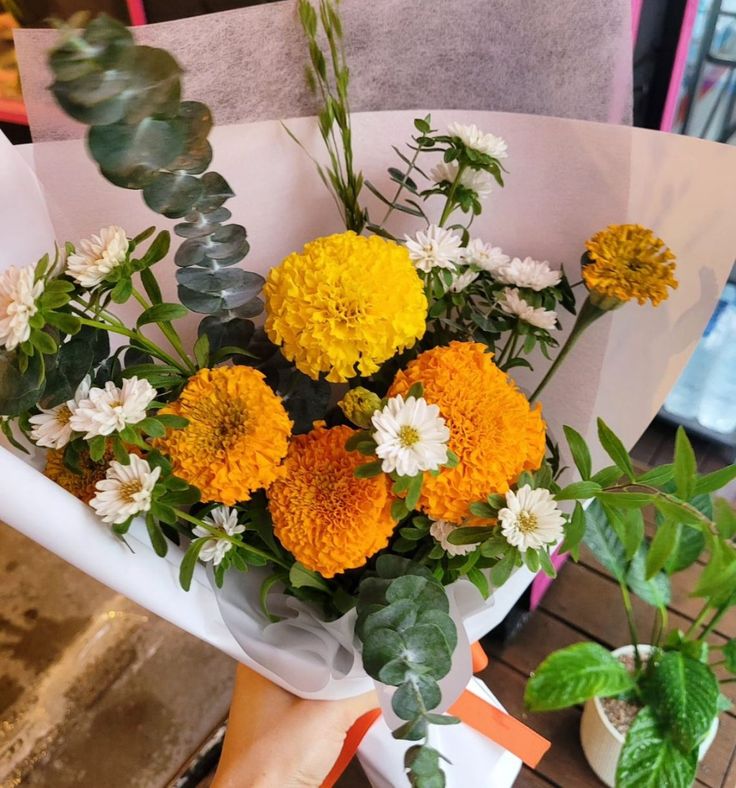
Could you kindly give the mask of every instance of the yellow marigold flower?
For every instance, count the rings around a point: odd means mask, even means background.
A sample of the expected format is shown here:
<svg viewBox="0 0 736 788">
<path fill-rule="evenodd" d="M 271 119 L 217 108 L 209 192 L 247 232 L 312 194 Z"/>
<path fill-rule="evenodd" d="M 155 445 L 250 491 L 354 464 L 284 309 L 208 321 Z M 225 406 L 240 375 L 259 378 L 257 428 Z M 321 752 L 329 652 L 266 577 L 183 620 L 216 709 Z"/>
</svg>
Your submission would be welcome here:
<svg viewBox="0 0 736 788">
<path fill-rule="evenodd" d="M 376 394 L 363 387 L 360 386 L 348 391 L 338 405 L 347 419 L 352 423 L 362 428 L 366 429 L 371 426 L 371 420 L 374 413 L 381 408 L 381 398 Z"/>
<path fill-rule="evenodd" d="M 323 372 L 330 382 L 344 382 L 357 374 L 370 375 L 397 352 L 413 345 L 424 333 L 428 305 L 420 278 L 413 266 L 405 247 L 376 236 L 362 237 L 351 231 L 317 239 L 307 244 L 302 253 L 292 253 L 269 273 L 264 291 L 267 316 L 265 328 L 271 341 L 282 347 L 282 353 L 304 373 L 315 379 Z"/>
<path fill-rule="evenodd" d="M 190 379 L 178 399 L 163 410 L 186 418 L 189 422 L 185 428 L 169 431 L 165 437 L 156 441 L 156 446 L 168 455 L 172 461 L 174 473 L 199 489 L 204 502 L 214 501 L 230 506 L 237 502 L 249 500 L 254 491 L 269 486 L 281 473 L 280 463 L 286 455 L 292 424 L 279 398 L 266 383 L 262 374 L 246 365 L 201 370 Z"/>
<path fill-rule="evenodd" d="M 51 449 L 47 452 L 46 463 L 43 474 L 85 503 L 89 503 L 96 494 L 96 483 L 106 478 L 106 471 L 110 461 L 115 458 L 111 446 L 108 440 L 104 456 L 98 462 L 92 461 L 85 446 L 77 459 L 81 475 L 72 471 L 64 464 L 64 450 Z M 127 449 L 129 453 L 141 454 L 135 446 Z"/>
<path fill-rule="evenodd" d="M 679 286 L 674 274 L 676 266 L 674 253 L 651 230 L 638 225 L 613 225 L 597 233 L 586 242 L 587 254 L 583 262 L 582 275 L 587 287 L 591 292 L 593 303 L 602 308 L 612 308 L 633 298 L 643 305 L 648 298 L 655 307 L 668 297 L 667 287 L 675 289 Z M 605 299 L 612 299 L 614 303 L 607 305 Z"/>
<path fill-rule="evenodd" d="M 345 442 L 356 432 L 345 425 L 327 429 L 318 424 L 309 434 L 297 436 L 292 440 L 285 464 L 284 478 L 274 483 L 268 490 L 269 506 L 277 538 L 304 566 L 328 578 L 346 570 L 363 566 L 368 558 L 386 546 L 396 524 L 391 516 L 390 480 L 383 474 L 367 479 L 356 478 L 353 471 L 367 460 L 357 452 L 347 452 Z"/>
<path fill-rule="evenodd" d="M 524 470 L 536 470 L 541 464 L 545 450 L 545 427 L 539 404 L 533 409 L 513 381 L 492 362 L 492 356 L 483 344 L 455 341 L 444 347 L 437 347 L 423 353 L 396 376 L 388 396 L 406 394 L 413 384 L 422 382 L 426 401 L 437 405 L 450 430 L 449 448 L 460 458 L 455 468 L 441 470 L 437 477 L 425 473 L 419 505 L 432 519 L 461 523 L 470 517 L 469 504 L 484 499 L 489 493 L 505 493 Z"/>
</svg>

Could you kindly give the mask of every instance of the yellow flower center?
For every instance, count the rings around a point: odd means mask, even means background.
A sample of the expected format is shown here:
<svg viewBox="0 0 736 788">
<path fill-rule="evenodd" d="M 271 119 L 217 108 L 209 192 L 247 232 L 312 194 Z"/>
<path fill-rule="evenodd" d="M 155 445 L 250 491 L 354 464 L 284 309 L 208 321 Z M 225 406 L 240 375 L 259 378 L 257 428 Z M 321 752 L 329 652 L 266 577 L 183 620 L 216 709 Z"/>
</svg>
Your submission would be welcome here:
<svg viewBox="0 0 736 788">
<path fill-rule="evenodd" d="M 71 411 L 67 405 L 62 405 L 57 412 L 56 417 L 56 421 L 61 425 L 66 425 L 69 421 L 72 415 Z"/>
<path fill-rule="evenodd" d="M 523 509 L 517 516 L 517 521 L 519 529 L 522 533 L 530 533 L 537 529 L 538 519 L 536 515 Z"/>
<path fill-rule="evenodd" d="M 419 431 L 414 427 L 409 425 L 405 425 L 400 428 L 398 436 L 400 444 L 404 448 L 410 448 L 420 441 L 420 436 Z"/>
<path fill-rule="evenodd" d="M 119 494 L 122 501 L 126 503 L 130 503 L 134 502 L 134 496 L 143 490 L 143 486 L 141 480 L 133 480 L 122 484 L 119 489 Z"/>
<path fill-rule="evenodd" d="M 206 399 L 196 404 L 190 418 L 194 425 L 194 429 L 190 431 L 192 440 L 199 446 L 199 450 L 205 452 L 214 452 L 226 451 L 230 445 L 239 441 L 248 434 L 250 425 L 247 408 L 243 402 L 237 400 L 233 401 L 226 399 Z"/>
</svg>

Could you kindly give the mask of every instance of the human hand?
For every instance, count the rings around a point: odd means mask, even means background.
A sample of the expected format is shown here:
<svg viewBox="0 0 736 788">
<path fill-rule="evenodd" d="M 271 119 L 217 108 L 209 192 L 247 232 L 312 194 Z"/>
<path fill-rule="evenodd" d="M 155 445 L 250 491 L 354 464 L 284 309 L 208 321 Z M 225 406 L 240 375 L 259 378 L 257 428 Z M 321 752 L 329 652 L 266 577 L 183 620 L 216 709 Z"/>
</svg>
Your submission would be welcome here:
<svg viewBox="0 0 736 788">
<path fill-rule="evenodd" d="M 212 788 L 318 788 L 339 756 L 347 732 L 357 718 L 378 705 L 375 693 L 371 692 L 361 696 L 339 701 L 318 701 L 301 699 L 284 690 L 243 665 L 239 665 L 221 759 Z"/>
</svg>

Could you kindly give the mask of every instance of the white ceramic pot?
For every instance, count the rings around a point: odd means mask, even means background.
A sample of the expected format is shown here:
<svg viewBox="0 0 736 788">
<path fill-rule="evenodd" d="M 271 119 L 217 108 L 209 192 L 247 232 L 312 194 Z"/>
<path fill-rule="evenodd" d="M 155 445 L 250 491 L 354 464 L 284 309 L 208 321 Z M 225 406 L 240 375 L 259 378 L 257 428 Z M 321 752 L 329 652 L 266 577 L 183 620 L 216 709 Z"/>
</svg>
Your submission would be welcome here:
<svg viewBox="0 0 736 788">
<path fill-rule="evenodd" d="M 617 764 L 624 744 L 625 736 L 618 731 L 605 715 L 602 704 L 598 698 L 587 700 L 582 713 L 580 735 L 582 748 L 589 764 L 601 781 L 610 788 L 614 788 Z M 707 736 L 700 746 L 699 760 L 702 760 L 716 736 L 719 719 L 715 719 Z M 614 656 L 634 654 L 634 647 L 630 645 L 619 648 L 612 652 Z M 646 655 L 652 652 L 652 647 L 647 645 L 639 645 L 639 653 Z"/>
</svg>

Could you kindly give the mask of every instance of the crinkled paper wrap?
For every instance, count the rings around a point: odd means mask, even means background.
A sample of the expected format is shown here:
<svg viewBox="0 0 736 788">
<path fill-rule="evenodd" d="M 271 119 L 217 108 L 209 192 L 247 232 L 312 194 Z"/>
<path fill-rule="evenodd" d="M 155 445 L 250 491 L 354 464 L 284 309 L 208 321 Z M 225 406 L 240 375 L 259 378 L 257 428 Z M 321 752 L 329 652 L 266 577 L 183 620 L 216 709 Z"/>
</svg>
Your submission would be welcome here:
<svg viewBox="0 0 736 788">
<path fill-rule="evenodd" d="M 639 129 L 501 113 L 436 111 L 431 113 L 438 128 L 457 118 L 504 136 L 509 144 L 507 187 L 492 194 L 484 215 L 474 222 L 474 233 L 514 254 L 563 262 L 574 281 L 583 242 L 592 232 L 613 222 L 635 221 L 652 226 L 677 252 L 680 288 L 658 309 L 630 304 L 598 322 L 581 341 L 544 397 L 544 411 L 553 435 L 560 435 L 562 423 L 571 423 L 595 444 L 595 415 L 602 415 L 631 446 L 656 412 L 702 332 L 733 262 L 736 236 L 730 205 L 722 199 L 736 179 L 736 149 Z M 304 697 L 339 698 L 370 688 L 356 653 L 350 618 L 326 625 L 294 600 L 281 600 L 290 619 L 269 625 L 257 606 L 258 574 L 232 578 L 218 598 L 201 566 L 188 595 L 177 584 L 178 548 L 162 561 L 150 549 L 142 522 L 135 523 L 129 539 L 135 555 L 118 542 L 87 508 L 10 452 L 0 450 L 0 518 L 112 588 L 260 671 L 286 688 Z M 171 228 L 173 223 L 148 211 L 138 193 L 115 188 L 101 179 L 79 139 L 39 144 L 21 151 L 26 160 L 35 163 L 47 204 L 31 174 L 10 146 L 0 145 L 0 172 L 9 173 L 0 214 L 2 237 L 15 243 L 0 245 L 0 267 L 33 262 L 55 239 L 76 241 L 108 223 L 122 223 L 132 235 L 150 224 Z M 227 176 L 237 194 L 228 207 L 248 227 L 252 248 L 245 265 L 263 273 L 313 236 L 340 230 L 335 209 L 308 160 L 275 121 L 217 128 L 213 135 L 216 168 Z M 354 123 L 356 158 L 370 180 L 385 186 L 391 143 L 400 144 L 410 135 L 415 111 L 357 114 Z M 466 580 L 449 589 L 470 642 L 499 622 L 532 578 L 524 568 L 486 603 Z M 314 120 L 305 117 L 287 123 L 313 150 L 319 150 Z M 174 264 L 170 259 L 156 267 L 167 298 L 175 298 Z M 183 327 L 193 338 L 197 322 L 195 317 Z M 410 229 L 402 216 L 394 230 Z M 530 377 L 519 375 L 521 386 L 531 387 Z M 446 699 L 465 683 L 458 678 Z M 594 450 L 594 461 L 604 463 L 601 453 Z"/>
</svg>

